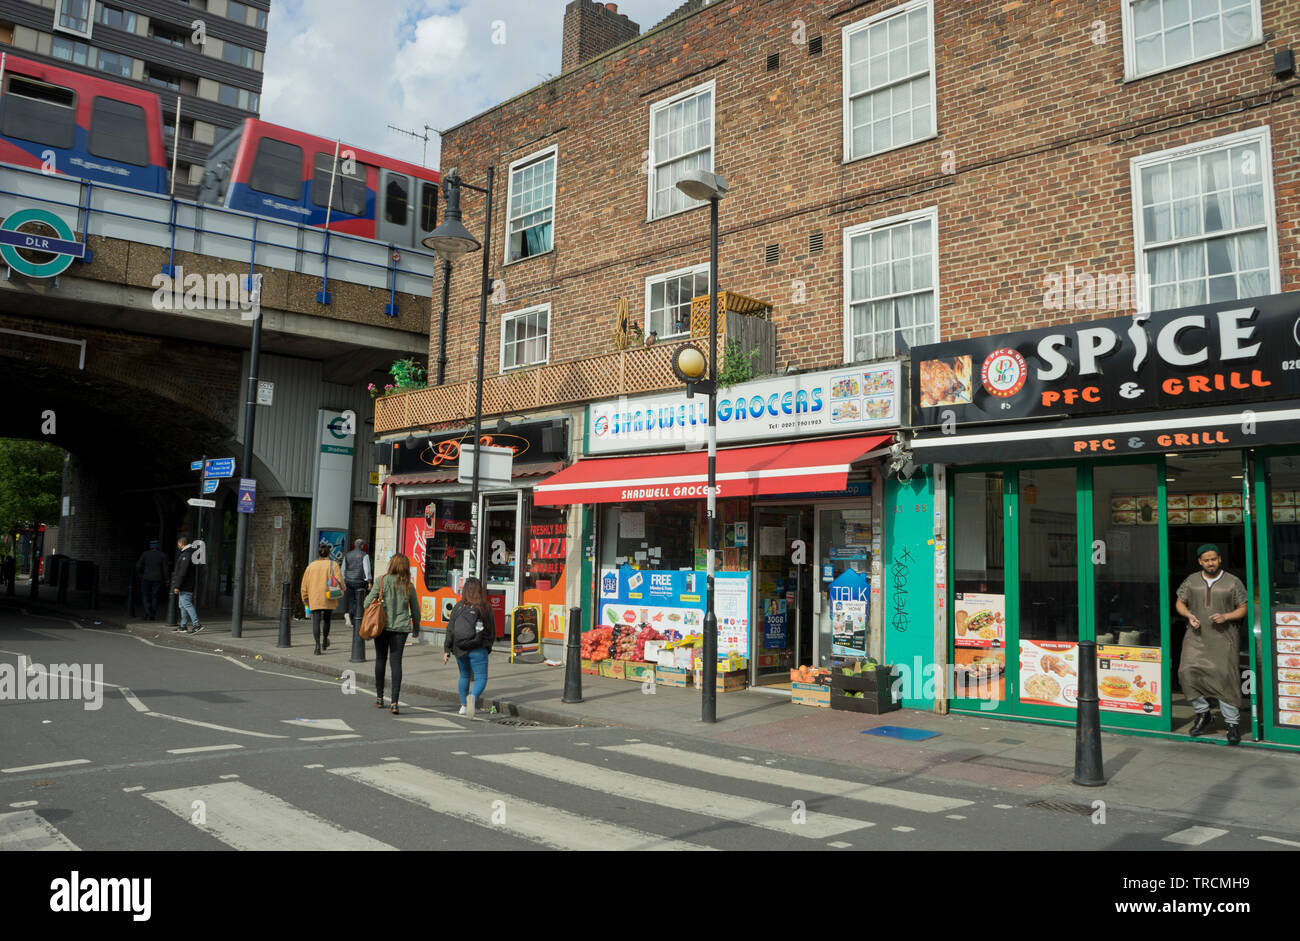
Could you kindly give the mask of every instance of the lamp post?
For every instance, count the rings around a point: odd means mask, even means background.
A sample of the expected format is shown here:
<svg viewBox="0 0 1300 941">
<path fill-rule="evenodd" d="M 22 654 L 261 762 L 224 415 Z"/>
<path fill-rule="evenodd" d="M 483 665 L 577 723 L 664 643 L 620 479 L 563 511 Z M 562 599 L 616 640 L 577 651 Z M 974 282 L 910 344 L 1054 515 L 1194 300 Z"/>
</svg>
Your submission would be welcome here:
<svg viewBox="0 0 1300 941">
<path fill-rule="evenodd" d="M 449 169 L 443 177 L 444 205 L 444 221 L 422 243 L 444 261 L 444 307 L 443 332 L 445 336 L 448 283 L 451 265 L 463 255 L 483 249 L 480 292 L 480 312 L 477 355 L 477 386 L 473 440 L 474 445 L 471 498 L 471 543 L 474 556 L 474 572 L 479 568 L 479 482 L 485 335 L 486 331 L 486 308 L 489 291 L 490 241 L 494 166 L 488 165 L 486 177 L 486 187 L 479 187 L 462 181 L 456 168 Z M 479 243 L 461 222 L 460 191 L 462 187 L 484 194 L 486 205 L 483 243 Z M 442 365 L 440 361 L 438 374 L 441 381 Z"/>
<path fill-rule="evenodd" d="M 697 347 L 686 345 L 680 347 L 674 356 L 672 364 L 675 374 L 686 382 L 688 398 L 697 390 L 708 394 L 708 437 L 706 525 L 706 609 L 703 626 L 704 638 L 702 676 L 702 722 L 716 722 L 717 624 L 715 600 L 716 524 L 716 427 L 717 369 L 718 213 L 719 202 L 728 191 L 724 177 L 705 170 L 692 170 L 676 183 L 677 189 L 695 200 L 707 200 L 710 205 L 709 322 L 709 341 L 707 361 L 708 378 L 703 380 L 704 362 Z"/>
</svg>

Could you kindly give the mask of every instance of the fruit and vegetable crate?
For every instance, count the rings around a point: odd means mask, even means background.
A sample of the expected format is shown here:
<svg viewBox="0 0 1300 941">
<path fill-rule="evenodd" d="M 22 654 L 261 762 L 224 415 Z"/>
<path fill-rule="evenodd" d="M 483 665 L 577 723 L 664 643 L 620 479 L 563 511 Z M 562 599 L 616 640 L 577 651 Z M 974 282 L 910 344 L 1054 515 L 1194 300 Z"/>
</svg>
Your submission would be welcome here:
<svg viewBox="0 0 1300 941">
<path fill-rule="evenodd" d="M 830 708 L 831 687 L 827 686 L 797 682 L 792 682 L 792 703 L 797 705 L 810 706 L 822 708 Z"/>
<path fill-rule="evenodd" d="M 600 662 L 600 672 L 603 677 L 622 679 L 625 678 L 625 661 L 619 660 L 605 660 Z"/>
<path fill-rule="evenodd" d="M 745 689 L 747 685 L 747 671 L 726 672 L 718 670 L 716 676 L 716 692 L 723 692 L 737 691 Z M 702 674 L 702 667 L 697 665 L 695 672 L 695 685 L 697 689 L 702 689 L 703 685 Z"/>
<path fill-rule="evenodd" d="M 846 674 L 836 670 L 831 673 L 831 686 L 835 689 L 845 691 L 875 692 L 882 689 L 888 692 L 892 685 L 892 675 L 889 667 L 876 667 L 857 674 Z"/>
<path fill-rule="evenodd" d="M 831 687 L 830 708 L 834 710 L 874 714 L 881 714 L 896 710 L 901 707 L 894 703 L 889 686 L 873 691 L 848 691 Z"/>
<path fill-rule="evenodd" d="M 693 685 L 693 673 L 689 669 L 673 667 L 658 667 L 655 674 L 656 684 L 674 688 L 685 688 Z"/>
<path fill-rule="evenodd" d="M 600 663 L 589 659 L 583 658 L 581 661 L 581 673 L 591 675 L 601 675 Z"/>
<path fill-rule="evenodd" d="M 624 664 L 624 679 L 640 682 L 644 682 L 647 678 L 653 681 L 655 676 L 656 669 L 656 665 L 648 662 L 626 661 Z"/>
</svg>

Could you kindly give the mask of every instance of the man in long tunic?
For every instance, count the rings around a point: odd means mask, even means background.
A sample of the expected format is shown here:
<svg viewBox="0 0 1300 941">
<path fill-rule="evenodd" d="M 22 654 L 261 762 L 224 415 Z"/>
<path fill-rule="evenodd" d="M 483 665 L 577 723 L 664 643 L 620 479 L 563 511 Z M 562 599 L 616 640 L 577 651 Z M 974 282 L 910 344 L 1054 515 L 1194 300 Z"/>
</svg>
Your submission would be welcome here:
<svg viewBox="0 0 1300 941">
<path fill-rule="evenodd" d="M 1240 742 L 1240 729 L 1239 624 L 1247 614 L 1247 590 L 1237 577 L 1221 569 L 1221 560 L 1216 546 L 1207 543 L 1196 551 L 1201 571 L 1188 576 L 1177 589 L 1176 611 L 1188 620 L 1178 673 L 1183 692 L 1192 702 L 1196 715 L 1190 734 L 1197 737 L 1207 731 L 1212 719 L 1208 697 L 1217 698 L 1227 729 L 1227 743 L 1234 746 Z"/>
</svg>

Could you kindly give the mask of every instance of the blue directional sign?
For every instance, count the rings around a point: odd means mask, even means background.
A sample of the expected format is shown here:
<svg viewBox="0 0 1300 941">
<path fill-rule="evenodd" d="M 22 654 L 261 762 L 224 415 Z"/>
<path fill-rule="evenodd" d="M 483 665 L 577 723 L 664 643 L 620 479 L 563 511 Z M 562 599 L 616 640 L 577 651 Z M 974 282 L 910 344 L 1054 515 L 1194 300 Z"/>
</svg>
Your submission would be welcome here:
<svg viewBox="0 0 1300 941">
<path fill-rule="evenodd" d="M 203 462 L 204 461 L 200 460 L 190 462 L 190 470 L 201 470 L 203 467 Z"/>
<path fill-rule="evenodd" d="M 216 477 L 220 478 L 233 476 L 235 467 L 235 461 L 234 457 L 222 459 L 211 459 L 206 462 L 203 469 L 203 473 L 204 477 Z"/>
<path fill-rule="evenodd" d="M 218 489 L 220 482 L 220 478 L 208 478 L 203 481 L 202 493 L 206 495 L 214 492 Z"/>
</svg>

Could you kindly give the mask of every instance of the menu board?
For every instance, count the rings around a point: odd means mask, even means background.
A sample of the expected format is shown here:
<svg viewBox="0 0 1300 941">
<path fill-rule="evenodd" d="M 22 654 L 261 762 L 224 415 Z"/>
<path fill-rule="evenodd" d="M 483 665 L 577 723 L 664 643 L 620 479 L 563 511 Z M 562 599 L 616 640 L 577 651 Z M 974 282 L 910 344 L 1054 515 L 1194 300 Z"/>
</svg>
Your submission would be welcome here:
<svg viewBox="0 0 1300 941">
<path fill-rule="evenodd" d="M 1005 646 L 1005 595 L 965 592 L 954 595 L 955 647 L 1001 648 Z"/>
<path fill-rule="evenodd" d="M 1277 522 L 1297 522 L 1297 511 L 1300 507 L 1300 491 L 1286 490 L 1272 490 L 1271 495 L 1271 505 L 1272 521 Z"/>
<path fill-rule="evenodd" d="M 1111 523 L 1115 525 L 1156 525 L 1158 521 L 1158 500 L 1156 495 L 1152 493 L 1116 495 L 1110 499 Z"/>
<path fill-rule="evenodd" d="M 1277 666 L 1277 707 L 1278 725 L 1300 727 L 1300 607 L 1274 608 L 1273 621 L 1275 655 Z"/>
<path fill-rule="evenodd" d="M 1098 665 L 1098 695 L 1101 709 L 1117 712 L 1139 712 L 1149 715 L 1161 715 L 1161 648 L 1099 645 L 1097 649 Z"/>
<path fill-rule="evenodd" d="M 1021 640 L 1019 652 L 1020 702 L 1075 707 L 1078 695 L 1077 680 L 1077 642 L 1037 641 Z"/>
</svg>

